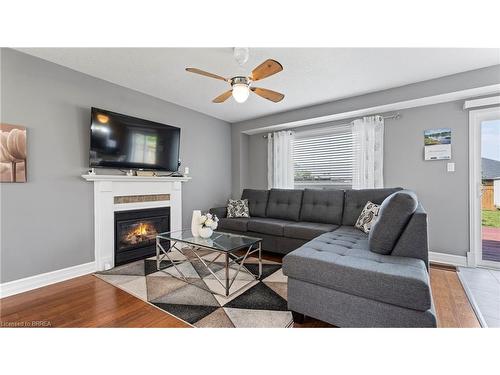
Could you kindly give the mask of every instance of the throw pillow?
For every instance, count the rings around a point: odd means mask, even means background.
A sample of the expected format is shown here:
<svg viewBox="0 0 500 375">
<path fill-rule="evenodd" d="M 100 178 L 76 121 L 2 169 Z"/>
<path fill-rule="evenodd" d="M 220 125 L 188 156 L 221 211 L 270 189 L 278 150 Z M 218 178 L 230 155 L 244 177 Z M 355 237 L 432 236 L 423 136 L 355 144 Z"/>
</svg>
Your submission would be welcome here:
<svg viewBox="0 0 500 375">
<path fill-rule="evenodd" d="M 368 201 L 364 207 L 362 211 L 355 224 L 355 227 L 361 230 L 366 233 L 369 233 L 371 228 L 377 219 L 380 206 L 370 201 Z"/>
<path fill-rule="evenodd" d="M 248 199 L 236 200 L 229 199 L 228 205 L 227 208 L 227 218 L 234 218 L 249 217 L 249 214 Z"/>
<path fill-rule="evenodd" d="M 384 200 L 380 207 L 377 220 L 369 232 L 369 246 L 371 251 L 380 254 L 387 255 L 391 253 L 399 238 L 416 209 L 418 204 L 416 194 L 407 190 L 402 190 L 391 195 Z"/>
</svg>

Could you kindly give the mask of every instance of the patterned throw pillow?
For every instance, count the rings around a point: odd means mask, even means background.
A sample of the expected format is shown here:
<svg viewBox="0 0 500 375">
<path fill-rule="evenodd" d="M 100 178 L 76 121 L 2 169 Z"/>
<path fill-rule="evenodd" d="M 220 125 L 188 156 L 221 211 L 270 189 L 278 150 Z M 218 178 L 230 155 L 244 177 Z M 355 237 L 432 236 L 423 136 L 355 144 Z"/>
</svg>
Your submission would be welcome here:
<svg viewBox="0 0 500 375">
<path fill-rule="evenodd" d="M 361 213 L 355 224 L 355 227 L 363 231 L 363 232 L 368 233 L 373 225 L 376 221 L 378 217 L 379 208 L 380 206 L 369 201 L 368 201 Z"/>
<path fill-rule="evenodd" d="M 233 218 L 250 217 L 249 213 L 248 200 L 248 199 L 239 200 L 235 200 L 229 199 L 228 205 L 227 208 L 227 218 Z"/>
</svg>

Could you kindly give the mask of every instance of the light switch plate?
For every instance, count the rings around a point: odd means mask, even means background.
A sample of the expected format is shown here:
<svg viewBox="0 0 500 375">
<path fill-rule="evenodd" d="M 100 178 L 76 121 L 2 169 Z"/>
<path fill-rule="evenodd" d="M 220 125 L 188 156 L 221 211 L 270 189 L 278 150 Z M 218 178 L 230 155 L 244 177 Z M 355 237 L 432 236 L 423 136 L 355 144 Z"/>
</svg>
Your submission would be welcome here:
<svg viewBox="0 0 500 375">
<path fill-rule="evenodd" d="M 447 163 L 447 172 L 455 172 L 455 163 L 449 162 L 451 163 Z"/>
</svg>

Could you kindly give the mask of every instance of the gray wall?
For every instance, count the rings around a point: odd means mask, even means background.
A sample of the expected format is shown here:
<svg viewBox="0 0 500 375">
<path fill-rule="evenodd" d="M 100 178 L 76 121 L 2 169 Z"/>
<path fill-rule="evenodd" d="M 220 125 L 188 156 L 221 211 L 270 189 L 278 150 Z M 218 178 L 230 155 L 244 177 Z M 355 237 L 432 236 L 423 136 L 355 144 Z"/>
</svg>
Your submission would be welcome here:
<svg viewBox="0 0 500 375">
<path fill-rule="evenodd" d="M 391 187 L 400 186 L 415 190 L 429 214 L 430 248 L 434 251 L 460 255 L 464 255 L 468 248 L 468 147 L 467 130 L 468 120 L 467 113 L 462 110 L 463 101 L 453 102 L 399 111 L 401 119 L 389 119 L 385 121 L 384 146 L 384 174 L 385 186 Z M 456 162 L 456 172 L 450 173 L 446 172 L 447 161 L 423 161 L 423 135 L 424 129 L 447 127 L 452 129 L 452 162 Z M 249 187 L 259 189 L 267 189 L 267 140 L 260 134 L 249 136 L 248 175 Z M 347 123 L 349 120 L 308 127 L 296 129 L 296 132 Z"/>
<path fill-rule="evenodd" d="M 79 176 L 87 170 L 88 162 L 90 107 L 96 106 L 114 111 L 181 127 L 181 158 L 184 166 L 189 166 L 193 180 L 183 184 L 183 223 L 188 225 L 192 209 L 204 209 L 225 203 L 230 194 L 231 180 L 231 133 L 229 124 L 202 114 L 120 86 L 8 49 L 1 49 L 1 122 L 22 125 L 28 127 L 28 184 L 1 184 L 1 283 L 92 261 L 94 257 L 93 234 L 93 186 Z"/>
<path fill-rule="evenodd" d="M 465 256 L 469 248 L 468 201 L 468 113 L 462 109 L 463 101 L 452 102 L 399 111 L 403 117 L 397 120 L 387 120 L 385 130 L 384 174 L 386 186 L 401 186 L 415 190 L 429 214 L 430 250 L 432 251 Z M 267 155 L 266 140 L 259 134 L 249 136 L 241 132 L 271 125 L 364 108 L 427 96 L 500 83 L 500 66 L 491 67 L 352 98 L 287 112 L 234 124 L 232 128 L 232 155 L 240 154 L 240 160 L 234 160 L 232 195 L 237 196 L 241 194 L 241 189 L 246 187 L 257 188 L 267 188 Z M 423 130 L 436 127 L 452 127 L 452 162 L 456 162 L 456 173 L 446 173 L 446 161 L 423 161 Z M 303 130 L 346 123 L 351 120 L 300 128 Z M 234 171 L 246 170 L 247 174 L 239 180 Z"/>
</svg>

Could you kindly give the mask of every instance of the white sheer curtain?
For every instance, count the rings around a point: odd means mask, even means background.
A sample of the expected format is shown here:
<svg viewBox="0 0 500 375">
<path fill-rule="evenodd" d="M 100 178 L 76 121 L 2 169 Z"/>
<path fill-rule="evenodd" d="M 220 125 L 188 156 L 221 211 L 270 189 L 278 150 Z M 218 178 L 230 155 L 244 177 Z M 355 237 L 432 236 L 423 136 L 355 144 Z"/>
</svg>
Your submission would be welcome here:
<svg viewBox="0 0 500 375">
<path fill-rule="evenodd" d="M 278 131 L 280 132 L 268 133 L 268 188 L 294 188 L 293 146 L 294 131 Z"/>
<path fill-rule="evenodd" d="M 382 116 L 371 116 L 356 120 L 352 122 L 353 145 L 353 189 L 380 188 L 384 187 L 383 178 L 383 149 L 384 127 L 384 120 Z"/>
</svg>

